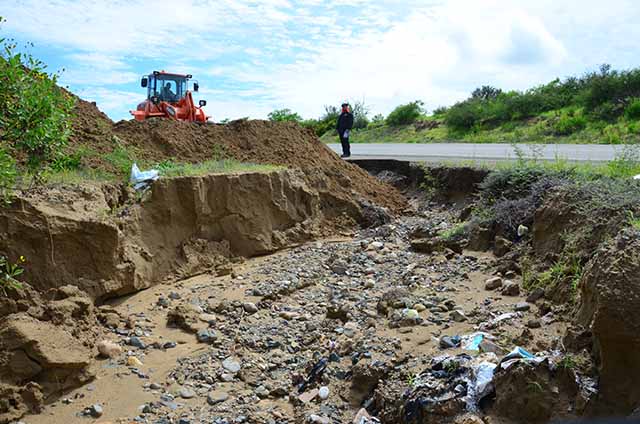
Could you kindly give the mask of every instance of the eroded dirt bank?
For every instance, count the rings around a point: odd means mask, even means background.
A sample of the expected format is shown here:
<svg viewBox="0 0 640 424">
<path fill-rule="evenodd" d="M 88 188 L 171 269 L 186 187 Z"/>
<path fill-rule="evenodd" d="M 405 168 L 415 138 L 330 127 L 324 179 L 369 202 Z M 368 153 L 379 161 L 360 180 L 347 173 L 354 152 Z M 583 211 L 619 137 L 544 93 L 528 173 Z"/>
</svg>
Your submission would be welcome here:
<svg viewBox="0 0 640 424">
<path fill-rule="evenodd" d="M 499 207 L 511 212 L 507 221 L 497 212 L 490 221 L 473 218 L 484 194 L 475 193 L 477 172 L 444 168 L 408 185 L 402 176 L 386 170 L 378 177 L 408 189 L 413 213 L 393 217 L 369 205 L 372 226 L 332 239 L 322 238 L 320 195 L 289 171 L 261 176 L 230 176 L 228 187 L 215 176 L 162 181 L 142 203 L 127 203 L 127 193 L 106 187 L 96 192 L 71 190 L 69 196 L 25 197 L 11 225 L 28 220 L 25 210 L 46 215 L 57 229 L 70 227 L 73 241 L 81 225 L 58 225 L 96 200 L 116 207 L 118 233 L 133 235 L 123 244 L 149 263 L 139 273 L 154 278 L 173 277 L 128 297 L 108 299 L 104 292 L 92 292 L 93 298 L 74 286 L 45 285 L 10 293 L 1 303 L 0 415 L 6 423 L 29 411 L 41 413 L 22 418 L 26 424 L 81 422 L 204 423 L 424 423 L 503 423 L 536 422 L 592 416 L 628 416 L 638 407 L 634 387 L 638 377 L 638 325 L 632 314 L 637 309 L 640 247 L 638 229 L 608 225 L 615 237 L 585 238 L 584 267 L 578 274 L 531 273 L 549 266 L 558 268 L 566 239 L 544 227 L 570 231 L 588 220 L 570 199 L 576 188 L 563 183 L 541 184 L 548 196 L 519 198 Z M 243 261 L 233 256 L 269 253 L 293 243 L 297 245 L 273 254 Z M 109 295 L 138 290 L 114 281 Z M 450 194 L 447 181 L 468 191 Z M 31 230 L 56 235 L 45 231 L 48 221 Z M 514 222 L 528 229 L 514 234 Z M 552 245 L 540 256 L 538 248 Z M 227 218 L 233 231 L 225 233 Z M 94 298 L 106 300 L 95 307 Z M 482 191 L 492 189 L 482 181 Z"/>
<path fill-rule="evenodd" d="M 248 173 L 160 179 L 141 202 L 136 201 L 136 193 L 125 187 L 113 185 L 92 185 L 49 189 L 20 196 L 10 207 L 0 209 L 0 250 L 14 257 L 22 255 L 32 259 L 24 277 L 37 289 L 44 290 L 72 283 L 96 299 L 133 292 L 149 286 L 175 274 L 184 276 L 207 271 L 228 272 L 230 258 L 241 256 L 247 257 L 268 253 L 318 235 L 323 217 L 320 211 L 318 193 L 308 187 L 296 171 L 280 171 L 268 173 Z"/>
</svg>

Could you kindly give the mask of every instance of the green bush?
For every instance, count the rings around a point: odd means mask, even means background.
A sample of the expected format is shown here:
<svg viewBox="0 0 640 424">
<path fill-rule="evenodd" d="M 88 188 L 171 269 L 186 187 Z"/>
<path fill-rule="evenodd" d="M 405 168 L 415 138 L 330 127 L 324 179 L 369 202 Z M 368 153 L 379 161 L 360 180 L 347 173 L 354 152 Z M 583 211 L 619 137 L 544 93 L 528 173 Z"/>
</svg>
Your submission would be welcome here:
<svg viewBox="0 0 640 424">
<path fill-rule="evenodd" d="M 287 108 L 283 109 L 275 110 L 268 114 L 268 118 L 270 121 L 279 122 L 291 121 L 296 122 L 301 122 L 302 120 L 301 116 L 298 113 L 294 112 Z"/>
<path fill-rule="evenodd" d="M 555 134 L 560 135 L 569 135 L 581 130 L 585 128 L 587 124 L 586 118 L 581 115 L 572 115 L 563 114 L 558 121 L 555 122 L 554 126 L 554 130 Z"/>
<path fill-rule="evenodd" d="M 475 126 L 481 117 L 481 112 L 477 102 L 466 101 L 464 102 L 460 102 L 451 107 L 448 111 L 445 118 L 445 124 L 451 129 L 455 131 L 468 131 Z"/>
<path fill-rule="evenodd" d="M 70 120 L 75 99 L 57 86 L 58 74 L 46 74 L 44 64 L 30 55 L 17 52 L 17 45 L 0 38 L 2 49 L 0 56 L 0 131 L 6 144 L 25 155 L 27 168 L 37 179 L 66 144 L 70 131 Z"/>
<path fill-rule="evenodd" d="M 625 115 L 627 119 L 634 120 L 639 120 L 640 118 L 640 98 L 635 98 L 631 100 L 631 101 L 625 109 Z"/>
<path fill-rule="evenodd" d="M 416 101 L 401 105 L 395 108 L 386 118 L 386 123 L 391 126 L 399 126 L 413 124 L 423 113 L 423 107 L 424 103 L 418 100 Z"/>
</svg>

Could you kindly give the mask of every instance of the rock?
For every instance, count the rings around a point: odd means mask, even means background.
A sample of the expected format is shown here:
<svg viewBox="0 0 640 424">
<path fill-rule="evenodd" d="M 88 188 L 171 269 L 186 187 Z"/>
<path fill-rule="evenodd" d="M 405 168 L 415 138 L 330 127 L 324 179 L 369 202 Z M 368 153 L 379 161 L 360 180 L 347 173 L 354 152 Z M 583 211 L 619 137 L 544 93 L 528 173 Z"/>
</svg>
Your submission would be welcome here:
<svg viewBox="0 0 640 424">
<path fill-rule="evenodd" d="M 540 328 L 542 325 L 541 321 L 538 319 L 532 319 L 527 322 L 527 327 L 534 329 Z"/>
<path fill-rule="evenodd" d="M 481 418 L 476 415 L 472 414 L 468 414 L 457 418 L 454 422 L 454 424 L 485 424 L 485 423 Z"/>
<path fill-rule="evenodd" d="M 577 322 L 584 328 L 590 330 L 593 336 L 594 356 L 598 358 L 599 390 L 596 402 L 588 407 L 594 409 L 588 412 L 600 415 L 627 415 L 635 408 L 640 397 L 640 360 L 640 301 L 640 241 L 635 231 L 622 231 L 615 238 L 599 249 L 585 267 L 579 284 L 581 301 L 577 316 Z"/>
<path fill-rule="evenodd" d="M 315 389 L 310 390 L 303 393 L 298 396 L 298 400 L 303 403 L 307 403 L 314 399 L 319 393 L 319 389 L 315 388 Z"/>
<path fill-rule="evenodd" d="M 415 303 L 414 298 L 408 290 L 403 288 L 394 288 L 385 292 L 381 297 L 376 306 L 378 312 L 385 315 L 390 311 L 394 309 L 406 308 Z"/>
<path fill-rule="evenodd" d="M 504 349 L 503 349 L 499 346 L 493 342 L 485 338 L 480 342 L 479 347 L 480 352 L 485 353 L 494 353 L 499 356 L 505 353 Z"/>
<path fill-rule="evenodd" d="M 342 304 L 331 303 L 327 308 L 326 317 L 329 319 L 338 319 L 346 323 L 349 319 L 349 309 L 348 305 Z"/>
<path fill-rule="evenodd" d="M 452 310 L 449 315 L 451 318 L 452 319 L 457 322 L 462 322 L 467 320 L 467 318 L 463 311 L 459 310 Z"/>
<path fill-rule="evenodd" d="M 207 403 L 210 405 L 216 405 L 216 404 L 224 402 L 229 399 L 229 395 L 227 392 L 221 391 L 213 391 L 215 392 L 210 392 L 207 397 Z"/>
<path fill-rule="evenodd" d="M 11 319 L 3 321 L 0 327 L 0 352 L 8 356 L 9 352 L 23 351 L 34 364 L 53 375 L 65 376 L 60 385 L 61 389 L 78 382 L 72 376 L 85 379 L 91 375 L 82 376 L 87 372 L 86 368 L 89 364 L 93 355 L 91 350 L 84 345 L 81 341 L 62 326 L 57 326 L 49 322 L 39 321 L 23 313 L 12 314 Z M 21 363 L 20 358 L 14 357 L 13 361 L 17 364 Z M 26 368 L 22 367 L 19 372 L 26 373 Z M 11 376 L 11 370 L 8 370 L 8 375 Z"/>
<path fill-rule="evenodd" d="M 239 361 L 231 357 L 227 357 L 222 363 L 223 368 L 229 372 L 233 374 L 234 374 L 238 373 L 241 369 L 241 365 Z"/>
<path fill-rule="evenodd" d="M 412 250 L 421 253 L 429 254 L 434 252 L 438 252 L 444 249 L 443 245 L 438 239 L 432 238 L 421 238 L 411 240 L 410 244 Z"/>
<path fill-rule="evenodd" d="M 331 424 L 331 420 L 327 417 L 321 416 L 314 414 L 310 414 L 309 417 L 308 421 L 311 423 L 322 424 Z"/>
<path fill-rule="evenodd" d="M 143 364 L 137 357 L 133 356 L 129 356 L 127 359 L 127 365 L 133 367 L 139 367 L 143 366 Z"/>
<path fill-rule="evenodd" d="M 338 260 L 333 263 L 330 267 L 333 273 L 337 275 L 346 275 L 348 270 L 348 266 L 346 262 Z"/>
<path fill-rule="evenodd" d="M 122 347 L 118 344 L 114 342 L 107 340 L 103 340 L 98 342 L 96 346 L 98 349 L 100 355 L 104 357 L 110 358 L 114 358 L 120 355 L 123 351 Z"/>
<path fill-rule="evenodd" d="M 188 388 L 184 387 L 182 387 L 179 391 L 179 395 L 184 399 L 190 399 L 196 396 L 196 393 L 192 390 Z"/>
<path fill-rule="evenodd" d="M 119 326 L 121 319 L 120 315 L 114 312 L 107 312 L 109 313 L 104 313 L 99 315 L 99 318 L 102 323 L 107 327 L 112 328 L 116 328 Z"/>
<path fill-rule="evenodd" d="M 189 332 L 194 333 L 199 329 L 199 316 L 201 312 L 194 305 L 188 304 L 178 305 L 167 313 L 167 325 L 179 328 Z"/>
<path fill-rule="evenodd" d="M 517 422 L 547 422 L 552 416 L 553 410 L 558 410 L 559 400 L 557 382 L 554 380 L 546 360 L 538 364 L 532 362 L 518 361 L 505 370 L 497 366 L 494 376 L 494 384 L 496 396 L 495 409 L 499 416 L 511 419 Z"/>
<path fill-rule="evenodd" d="M 501 257 L 508 253 L 511 249 L 513 244 L 512 242 L 502 237 L 498 236 L 496 236 L 494 243 L 494 253 L 496 257 Z"/>
<path fill-rule="evenodd" d="M 245 302 L 243 305 L 244 310 L 248 313 L 252 314 L 258 312 L 258 308 L 257 307 L 254 303 L 250 302 Z"/>
<path fill-rule="evenodd" d="M 501 289 L 501 294 L 507 296 L 518 296 L 520 293 L 520 287 L 518 283 L 508 280 L 504 283 L 502 290 Z"/>
<path fill-rule="evenodd" d="M 140 338 L 136 336 L 131 336 L 128 342 L 128 344 L 131 346 L 136 347 L 140 349 L 146 349 L 147 346 L 146 345 Z"/>
<path fill-rule="evenodd" d="M 427 308 L 423 304 L 419 303 L 418 303 L 414 305 L 413 304 L 413 309 L 414 309 L 419 312 L 422 312 L 426 310 Z"/>
<path fill-rule="evenodd" d="M 536 288 L 530 293 L 526 299 L 527 302 L 532 303 L 536 303 L 539 299 L 543 298 L 545 293 L 543 289 L 540 288 Z"/>
<path fill-rule="evenodd" d="M 217 340 L 217 335 L 215 331 L 211 329 L 207 328 L 205 328 L 197 331 L 196 336 L 198 341 L 202 343 L 212 343 Z"/>
<path fill-rule="evenodd" d="M 519 302 L 514 306 L 514 310 L 518 312 L 522 312 L 529 311 L 530 309 L 530 305 L 526 302 Z"/>
<path fill-rule="evenodd" d="M 494 231 L 489 228 L 479 226 L 471 227 L 470 236 L 468 245 L 468 249 L 474 251 L 486 251 L 490 249 L 492 240 L 494 239 Z"/>
<path fill-rule="evenodd" d="M 455 348 L 460 346 L 461 344 L 461 340 L 459 336 L 454 336 L 452 337 L 448 336 L 444 336 L 440 338 L 439 345 L 442 349 Z"/>
<path fill-rule="evenodd" d="M 349 322 L 343 326 L 343 333 L 346 337 L 353 338 L 357 332 L 358 330 L 358 325 L 354 322 Z"/>
<path fill-rule="evenodd" d="M 318 395 L 320 399 L 325 400 L 329 397 L 329 388 L 326 386 L 321 386 L 319 390 Z"/>
<path fill-rule="evenodd" d="M 89 415 L 94 418 L 98 418 L 102 416 L 104 412 L 102 406 L 99 404 L 92 404 L 88 409 L 88 414 L 86 415 Z"/>
<path fill-rule="evenodd" d="M 494 278 L 487 279 L 485 282 L 485 289 L 490 291 L 502 287 L 503 281 L 501 277 L 492 277 Z"/>
</svg>

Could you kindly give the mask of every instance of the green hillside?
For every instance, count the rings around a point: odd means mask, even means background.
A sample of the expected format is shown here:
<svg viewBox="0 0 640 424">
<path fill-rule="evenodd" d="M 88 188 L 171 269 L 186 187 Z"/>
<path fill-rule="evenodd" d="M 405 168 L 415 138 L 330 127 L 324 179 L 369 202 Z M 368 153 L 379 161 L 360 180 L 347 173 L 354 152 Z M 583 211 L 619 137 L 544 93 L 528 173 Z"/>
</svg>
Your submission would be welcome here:
<svg viewBox="0 0 640 424">
<path fill-rule="evenodd" d="M 608 65 L 604 65 L 596 72 L 588 73 L 581 77 L 571 77 L 564 80 L 557 79 L 549 83 L 524 91 L 505 91 L 489 86 L 484 86 L 475 90 L 469 98 L 450 107 L 439 108 L 431 114 L 425 114 L 420 101 L 399 106 L 385 118 L 379 116 L 354 129 L 351 139 L 352 143 L 420 143 L 443 142 L 504 143 L 522 142 L 529 143 L 592 143 L 615 144 L 640 142 L 640 68 L 624 71 L 612 70 Z M 321 130 L 321 139 L 325 142 L 336 142 L 337 136 L 325 126 Z M 313 128 L 314 120 L 301 122 Z"/>
</svg>

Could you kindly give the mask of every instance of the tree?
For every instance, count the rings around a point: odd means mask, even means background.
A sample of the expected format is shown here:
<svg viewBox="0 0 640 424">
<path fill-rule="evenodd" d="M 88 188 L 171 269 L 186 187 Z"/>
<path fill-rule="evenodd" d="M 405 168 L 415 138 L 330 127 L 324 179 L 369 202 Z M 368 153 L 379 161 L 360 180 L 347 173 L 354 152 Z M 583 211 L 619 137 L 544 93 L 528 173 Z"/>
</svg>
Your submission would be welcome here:
<svg viewBox="0 0 640 424">
<path fill-rule="evenodd" d="M 279 122 L 290 121 L 297 122 L 301 122 L 302 120 L 301 116 L 298 113 L 294 112 L 287 108 L 275 110 L 268 114 L 268 118 L 270 121 Z"/>
<path fill-rule="evenodd" d="M 473 99 L 477 99 L 485 101 L 493 100 L 497 98 L 502 92 L 502 90 L 488 85 L 484 85 L 483 87 L 477 88 L 473 91 L 471 96 Z"/>
</svg>

